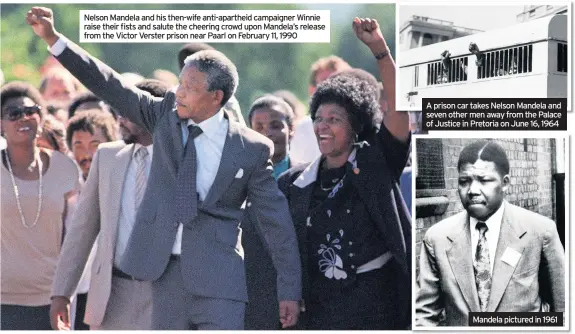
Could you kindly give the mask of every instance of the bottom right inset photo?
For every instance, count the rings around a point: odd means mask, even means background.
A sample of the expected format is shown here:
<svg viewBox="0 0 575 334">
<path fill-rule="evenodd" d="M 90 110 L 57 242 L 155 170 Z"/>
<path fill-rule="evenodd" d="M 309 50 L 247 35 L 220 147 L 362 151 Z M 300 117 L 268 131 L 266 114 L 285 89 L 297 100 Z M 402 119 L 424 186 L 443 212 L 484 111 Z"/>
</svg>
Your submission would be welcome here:
<svg viewBox="0 0 575 334">
<path fill-rule="evenodd" d="M 566 201 L 565 182 L 567 138 L 432 138 L 416 137 L 414 166 L 415 182 L 415 257 L 414 327 L 458 326 L 479 329 L 473 326 L 506 327 L 547 327 L 565 330 L 566 290 L 568 267 L 566 260 Z"/>
</svg>

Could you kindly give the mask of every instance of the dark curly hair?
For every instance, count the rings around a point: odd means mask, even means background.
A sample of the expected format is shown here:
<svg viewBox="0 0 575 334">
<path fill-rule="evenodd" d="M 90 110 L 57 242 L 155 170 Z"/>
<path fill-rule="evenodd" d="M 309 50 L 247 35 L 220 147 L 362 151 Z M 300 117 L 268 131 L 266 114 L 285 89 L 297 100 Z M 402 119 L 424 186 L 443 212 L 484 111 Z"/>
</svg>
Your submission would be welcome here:
<svg viewBox="0 0 575 334">
<path fill-rule="evenodd" d="M 73 133 L 79 131 L 86 131 L 93 135 L 98 127 L 109 142 L 117 139 L 116 122 L 111 113 L 103 112 L 98 109 L 90 109 L 79 112 L 73 117 L 69 119 L 66 131 L 66 137 L 67 143 L 70 149 L 73 149 L 72 140 Z"/>
<path fill-rule="evenodd" d="M 77 95 L 71 102 L 68 108 L 68 117 L 70 118 L 74 117 L 75 114 L 77 110 L 82 104 L 87 103 L 94 103 L 103 102 L 102 100 L 93 93 L 89 91 L 85 92 Z"/>
<path fill-rule="evenodd" d="M 372 85 L 373 90 L 376 95 L 375 96 L 376 100 L 379 101 L 381 94 L 381 87 L 376 77 L 367 71 L 359 68 L 353 68 L 342 71 L 332 75 L 334 76 L 347 75 L 354 76 L 361 80 L 366 81 L 371 87 Z"/>
<path fill-rule="evenodd" d="M 318 86 L 310 101 L 310 116 L 315 121 L 316 113 L 320 105 L 325 104 L 334 103 L 344 108 L 348 114 L 349 119 L 354 133 L 358 135 L 358 140 L 362 141 L 367 139 L 378 130 L 382 117 L 377 97 L 376 88 L 369 82 L 360 78 L 352 73 L 343 73 L 328 78 Z"/>
<path fill-rule="evenodd" d="M 26 82 L 16 81 L 12 81 L 2 86 L 0 90 L 0 106 L 3 107 L 7 101 L 14 98 L 18 98 L 27 97 L 34 101 L 38 105 L 42 108 L 40 112 L 40 117 L 43 118 L 46 112 L 46 105 L 44 100 L 40 92 L 32 85 Z"/>
</svg>

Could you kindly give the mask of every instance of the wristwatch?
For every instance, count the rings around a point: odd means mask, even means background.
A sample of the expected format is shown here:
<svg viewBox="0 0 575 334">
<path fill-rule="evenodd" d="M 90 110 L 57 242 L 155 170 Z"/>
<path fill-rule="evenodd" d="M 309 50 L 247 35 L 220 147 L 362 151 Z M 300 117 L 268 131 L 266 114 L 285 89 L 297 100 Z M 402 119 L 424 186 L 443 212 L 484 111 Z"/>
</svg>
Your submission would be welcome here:
<svg viewBox="0 0 575 334">
<path fill-rule="evenodd" d="M 377 60 L 380 60 L 384 58 L 389 55 L 389 50 L 386 50 L 386 51 L 379 53 L 378 53 L 374 55 Z"/>
</svg>

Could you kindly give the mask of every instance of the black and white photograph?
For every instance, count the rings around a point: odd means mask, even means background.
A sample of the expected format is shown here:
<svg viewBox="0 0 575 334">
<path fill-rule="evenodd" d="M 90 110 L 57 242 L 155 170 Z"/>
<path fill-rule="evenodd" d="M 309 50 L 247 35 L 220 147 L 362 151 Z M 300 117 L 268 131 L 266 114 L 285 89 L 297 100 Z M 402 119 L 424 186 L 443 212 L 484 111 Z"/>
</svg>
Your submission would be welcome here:
<svg viewBox="0 0 575 334">
<path fill-rule="evenodd" d="M 469 98 L 569 98 L 568 57 L 569 4 L 537 5 L 508 4 L 464 5 L 460 4 L 436 6 L 430 5 L 398 5 L 398 29 L 399 33 L 398 65 L 399 69 L 397 97 L 398 109 L 411 110 L 422 110 L 422 98 L 464 97 Z"/>
<path fill-rule="evenodd" d="M 446 326 L 468 327 L 470 322 L 470 312 L 562 312 L 566 316 L 569 309 L 566 293 L 567 254 L 565 207 L 566 200 L 565 181 L 567 142 L 566 138 L 433 138 L 418 136 L 415 142 L 415 241 L 414 328 Z"/>
</svg>

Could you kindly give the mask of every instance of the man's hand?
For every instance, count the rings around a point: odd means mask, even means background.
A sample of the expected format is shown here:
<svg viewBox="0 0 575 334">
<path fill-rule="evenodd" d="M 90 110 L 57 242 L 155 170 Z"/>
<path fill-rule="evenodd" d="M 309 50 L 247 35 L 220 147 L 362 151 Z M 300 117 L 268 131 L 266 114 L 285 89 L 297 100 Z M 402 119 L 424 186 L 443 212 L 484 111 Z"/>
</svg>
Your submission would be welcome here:
<svg viewBox="0 0 575 334">
<path fill-rule="evenodd" d="M 57 330 L 70 330 L 70 300 L 63 296 L 53 296 L 50 309 L 50 317 L 51 325 L 52 329 Z"/>
<path fill-rule="evenodd" d="M 294 326 L 297 322 L 300 310 L 299 302 L 295 301 L 280 301 L 279 306 L 280 317 L 280 321 L 282 325 L 282 328 L 286 328 Z"/>
<path fill-rule="evenodd" d="M 380 49 L 382 45 L 388 48 L 386 44 L 378 23 L 375 19 L 365 18 L 367 19 L 355 17 L 353 21 L 353 28 L 355 33 L 357 37 L 373 51 L 375 47 L 376 48 Z"/>
<path fill-rule="evenodd" d="M 35 34 L 41 38 L 51 47 L 58 39 L 58 35 L 54 27 L 54 16 L 52 10 L 48 8 L 44 7 L 33 7 L 26 15 L 26 21 L 33 29 Z"/>
</svg>

